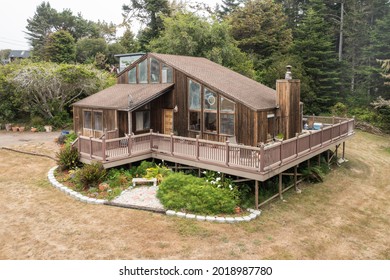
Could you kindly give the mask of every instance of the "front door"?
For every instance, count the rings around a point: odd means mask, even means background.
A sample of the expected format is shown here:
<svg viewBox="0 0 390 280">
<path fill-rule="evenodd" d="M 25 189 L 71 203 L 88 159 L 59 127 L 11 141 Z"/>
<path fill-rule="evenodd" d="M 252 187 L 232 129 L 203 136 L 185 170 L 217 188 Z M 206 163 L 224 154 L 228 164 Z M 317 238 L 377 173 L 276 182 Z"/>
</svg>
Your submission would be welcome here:
<svg viewBox="0 0 390 280">
<path fill-rule="evenodd" d="M 169 134 L 173 133 L 173 109 L 164 109 L 164 113 L 163 111 L 164 117 L 163 115 L 164 123 L 164 134 Z"/>
</svg>

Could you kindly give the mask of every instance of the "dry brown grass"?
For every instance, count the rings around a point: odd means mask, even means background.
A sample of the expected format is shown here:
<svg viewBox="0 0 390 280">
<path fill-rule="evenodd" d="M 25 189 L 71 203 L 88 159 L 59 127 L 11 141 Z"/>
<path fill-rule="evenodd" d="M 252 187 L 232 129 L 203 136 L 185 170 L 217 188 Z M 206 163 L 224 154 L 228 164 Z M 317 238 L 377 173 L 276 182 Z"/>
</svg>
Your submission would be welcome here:
<svg viewBox="0 0 390 280">
<path fill-rule="evenodd" d="M 55 164 L 52 160 L 0 150 L 0 245 L 0 259 L 390 259 L 390 185 L 389 174 L 390 168 L 389 137 L 381 137 L 359 132 L 347 145 L 347 157 L 350 161 L 339 168 L 335 168 L 321 184 L 302 186 L 302 193 L 287 192 L 285 196 L 286 202 L 276 201 L 264 208 L 261 217 L 249 223 L 229 225 L 185 220 L 147 212 L 99 205 L 89 205 L 74 200 L 50 186 L 46 179 L 47 170 Z"/>
</svg>

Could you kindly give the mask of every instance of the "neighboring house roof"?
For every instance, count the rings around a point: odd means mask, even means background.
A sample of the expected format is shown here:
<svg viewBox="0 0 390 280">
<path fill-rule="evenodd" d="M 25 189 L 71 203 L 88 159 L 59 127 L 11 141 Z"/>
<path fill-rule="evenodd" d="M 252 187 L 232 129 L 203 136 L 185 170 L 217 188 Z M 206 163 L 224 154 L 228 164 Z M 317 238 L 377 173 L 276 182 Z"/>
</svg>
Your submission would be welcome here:
<svg viewBox="0 0 390 280">
<path fill-rule="evenodd" d="M 150 53 L 150 55 L 175 68 L 207 86 L 211 89 L 217 90 L 223 93 L 228 97 L 245 105 L 255 110 L 261 110 L 275 108 L 276 91 L 275 90 L 253 80 L 229 69 L 211 61 L 205 58 L 174 55 Z"/>
<path fill-rule="evenodd" d="M 102 107 L 110 109 L 125 110 L 133 111 L 146 104 L 152 100 L 160 96 L 170 90 L 174 85 L 170 83 L 168 84 L 117 84 L 81 100 L 73 104 L 75 106 L 94 108 L 102 108 Z M 130 100 L 128 99 L 130 94 Z M 131 102 L 129 107 L 129 101 Z"/>
<path fill-rule="evenodd" d="M 24 50 L 11 50 L 10 54 L 9 55 L 10 60 L 12 58 L 28 58 L 30 55 L 30 51 Z"/>
</svg>

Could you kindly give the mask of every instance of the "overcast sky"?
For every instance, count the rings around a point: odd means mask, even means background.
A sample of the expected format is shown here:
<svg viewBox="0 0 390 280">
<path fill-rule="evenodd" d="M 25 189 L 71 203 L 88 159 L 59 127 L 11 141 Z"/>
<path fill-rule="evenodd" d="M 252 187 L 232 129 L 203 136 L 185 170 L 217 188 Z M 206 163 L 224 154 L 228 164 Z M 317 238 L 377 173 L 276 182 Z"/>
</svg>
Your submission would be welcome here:
<svg viewBox="0 0 390 280">
<path fill-rule="evenodd" d="M 30 49 L 28 42 L 25 38 L 26 36 L 24 32 L 27 24 L 27 19 L 34 16 L 37 6 L 41 4 L 44 0 L 13 0 L 2 3 L 2 10 L 0 18 L 0 49 L 26 50 Z M 130 0 L 86 1 L 87 0 L 49 0 L 51 7 L 60 12 L 64 9 L 69 8 L 73 13 L 75 15 L 80 12 L 84 19 L 95 21 L 99 20 L 119 24 L 122 19 L 121 13 L 123 4 L 130 3 Z M 192 1 L 208 3 L 210 6 L 214 7 L 216 3 L 222 0 L 190 0 Z"/>
</svg>

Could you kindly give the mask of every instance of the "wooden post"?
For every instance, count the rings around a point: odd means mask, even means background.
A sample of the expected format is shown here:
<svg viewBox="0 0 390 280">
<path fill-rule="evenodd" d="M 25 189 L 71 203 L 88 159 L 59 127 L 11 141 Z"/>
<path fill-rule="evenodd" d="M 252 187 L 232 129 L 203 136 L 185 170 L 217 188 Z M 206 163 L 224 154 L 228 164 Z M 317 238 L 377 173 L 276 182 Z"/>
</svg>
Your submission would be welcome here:
<svg viewBox="0 0 390 280">
<path fill-rule="evenodd" d="M 152 151 L 153 147 L 153 129 L 150 129 L 150 148 Z"/>
<path fill-rule="evenodd" d="M 199 160 L 199 135 L 196 135 L 196 160 Z"/>
<path fill-rule="evenodd" d="M 298 157 L 299 142 L 299 133 L 296 133 L 296 157 Z"/>
<path fill-rule="evenodd" d="M 329 166 L 330 163 L 330 152 L 328 148 L 327 153 L 327 162 Z"/>
<path fill-rule="evenodd" d="M 341 120 L 339 120 L 339 132 L 338 136 L 340 136 L 337 138 L 341 138 Z"/>
<path fill-rule="evenodd" d="M 171 136 L 170 141 L 170 152 L 173 157 L 174 149 L 174 142 L 173 135 L 175 134 L 171 133 L 170 136 Z"/>
<path fill-rule="evenodd" d="M 318 158 L 318 166 L 322 165 L 321 164 L 321 156 L 319 153 Z"/>
<path fill-rule="evenodd" d="M 283 146 L 283 141 L 284 141 L 283 139 L 280 143 L 280 165 L 282 165 L 283 160 L 283 156 L 282 152 L 283 148 L 282 150 Z"/>
<path fill-rule="evenodd" d="M 175 163 L 175 172 L 178 172 L 178 163 Z"/>
<path fill-rule="evenodd" d="M 311 139 L 312 141 L 312 132 L 310 129 L 309 134 L 309 151 L 311 151 L 312 147 L 311 141 L 312 143 Z"/>
<path fill-rule="evenodd" d="M 342 159 L 345 160 L 345 142 L 343 142 L 343 146 L 342 155 Z"/>
<path fill-rule="evenodd" d="M 259 161 L 260 159 L 259 166 L 259 170 L 262 174 L 264 172 L 265 164 L 265 147 L 264 143 L 261 143 L 260 149 L 261 147 L 260 153 L 260 157 Z"/>
<path fill-rule="evenodd" d="M 82 139 L 81 138 L 81 134 L 79 131 L 78 136 L 78 153 L 80 158 L 81 156 L 81 146 L 82 148 L 81 143 Z"/>
<path fill-rule="evenodd" d="M 259 208 L 259 189 L 258 182 L 259 181 L 255 180 L 255 209 L 258 210 Z"/>
<path fill-rule="evenodd" d="M 107 136 L 103 135 L 102 142 L 102 159 L 104 163 L 106 160 L 106 137 Z"/>
<path fill-rule="evenodd" d="M 129 157 L 131 156 L 132 144 L 132 138 L 131 134 L 129 135 L 127 135 L 128 149 L 128 153 Z"/>
<path fill-rule="evenodd" d="M 226 140 L 225 148 L 226 150 L 226 160 L 225 162 L 226 166 L 229 166 L 229 140 Z"/>
<path fill-rule="evenodd" d="M 283 199 L 283 193 L 282 195 L 283 191 L 282 178 L 282 173 L 279 173 L 279 196 L 282 201 Z"/>
<path fill-rule="evenodd" d="M 308 166 L 308 169 L 312 168 L 311 167 L 311 163 L 309 158 L 307 162 Z"/>
<path fill-rule="evenodd" d="M 294 165 L 294 185 L 296 192 L 298 192 L 297 181 L 297 166 L 298 168 L 297 164 L 295 167 Z"/>
<path fill-rule="evenodd" d="M 333 129 L 334 125 L 332 124 L 331 128 L 331 132 L 330 130 L 331 134 L 330 136 L 331 138 L 331 144 L 333 141 Z"/>
<path fill-rule="evenodd" d="M 90 135 L 89 139 L 90 137 L 89 141 L 90 145 L 89 149 L 90 147 L 90 159 L 92 159 L 92 155 L 93 151 L 92 146 L 92 138 Z"/>
<path fill-rule="evenodd" d="M 323 143 L 323 126 L 321 127 L 320 142 L 320 147 L 322 147 Z"/>
</svg>

